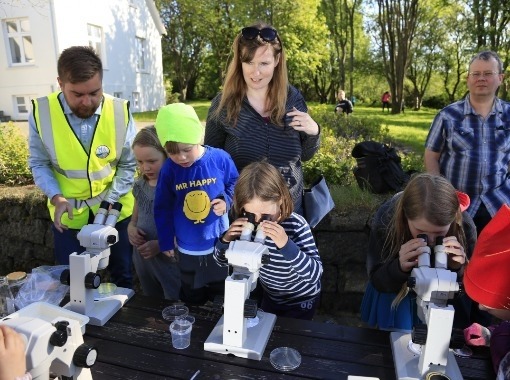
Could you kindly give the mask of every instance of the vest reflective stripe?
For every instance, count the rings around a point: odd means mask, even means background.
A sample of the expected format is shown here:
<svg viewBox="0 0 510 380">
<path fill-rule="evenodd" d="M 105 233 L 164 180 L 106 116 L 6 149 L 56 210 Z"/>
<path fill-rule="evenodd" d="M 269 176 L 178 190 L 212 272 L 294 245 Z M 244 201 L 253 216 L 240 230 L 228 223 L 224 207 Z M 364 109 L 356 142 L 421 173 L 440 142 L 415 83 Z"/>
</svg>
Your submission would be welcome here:
<svg viewBox="0 0 510 380">
<path fill-rule="evenodd" d="M 83 179 L 100 180 L 109 176 L 112 172 L 112 166 L 115 167 L 120 159 L 127 130 L 124 121 L 124 102 L 114 100 L 113 104 L 116 135 L 116 157 L 112 162 L 98 171 L 89 173 L 87 170 L 63 170 L 60 166 L 56 157 L 55 140 L 52 138 L 44 139 L 54 170 L 66 177 L 72 179 Z M 50 112 L 49 97 L 44 97 L 37 100 L 39 105 L 38 110 L 39 110 L 40 132 L 43 136 L 53 136 L 53 132 Z"/>
<path fill-rule="evenodd" d="M 105 199 L 108 192 L 108 188 L 101 193 L 95 197 L 85 200 L 80 200 L 72 198 L 66 198 L 69 202 L 73 208 L 78 209 L 86 207 L 91 207 L 99 204 Z"/>
<path fill-rule="evenodd" d="M 37 128 L 51 161 L 54 172 L 63 194 L 73 207 L 73 219 L 68 219 L 66 212 L 62 217 L 62 223 L 73 229 L 78 229 L 89 222 L 89 211 L 96 212 L 102 200 L 106 198 L 124 147 L 129 117 L 128 102 L 104 94 L 101 114 L 96 125 L 89 153 L 83 146 L 72 129 L 63 111 L 63 107 L 58 98 L 58 93 L 53 93 L 45 97 L 33 100 L 34 108 L 34 116 Z M 118 199 L 123 204 L 119 221 L 131 216 L 134 204 L 134 199 L 131 191 Z M 52 220 L 55 209 L 48 199 L 48 206 Z"/>
</svg>

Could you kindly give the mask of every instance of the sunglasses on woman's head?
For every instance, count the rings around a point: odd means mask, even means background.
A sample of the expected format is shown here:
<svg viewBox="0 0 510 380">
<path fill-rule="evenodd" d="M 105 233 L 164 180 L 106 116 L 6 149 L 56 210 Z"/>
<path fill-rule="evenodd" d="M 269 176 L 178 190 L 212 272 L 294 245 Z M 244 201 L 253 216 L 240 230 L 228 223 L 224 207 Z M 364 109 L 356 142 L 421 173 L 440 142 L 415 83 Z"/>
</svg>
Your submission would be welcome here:
<svg viewBox="0 0 510 380">
<path fill-rule="evenodd" d="M 275 40 L 277 36 L 278 33 L 277 33 L 276 29 L 270 28 L 271 27 L 267 27 L 260 29 L 255 28 L 257 27 L 246 27 L 242 29 L 242 36 L 247 40 L 252 40 L 259 36 L 265 41 L 267 42 L 271 42 Z"/>
</svg>

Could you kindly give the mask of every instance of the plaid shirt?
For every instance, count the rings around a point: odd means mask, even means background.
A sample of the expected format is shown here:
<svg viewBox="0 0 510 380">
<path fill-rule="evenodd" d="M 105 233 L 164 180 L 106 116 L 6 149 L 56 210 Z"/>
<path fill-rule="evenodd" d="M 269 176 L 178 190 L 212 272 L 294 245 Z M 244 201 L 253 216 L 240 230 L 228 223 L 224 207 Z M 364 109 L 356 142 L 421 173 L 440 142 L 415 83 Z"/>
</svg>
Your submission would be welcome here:
<svg viewBox="0 0 510 380">
<path fill-rule="evenodd" d="M 445 176 L 451 182 L 455 188 L 468 194 L 471 199 L 471 204 L 467 211 L 473 218 L 482 202 L 493 217 L 503 204 L 510 204 L 510 177 L 509 173 L 510 153 L 510 103 L 501 100 L 496 98 L 491 111 L 486 119 L 477 114 L 469 102 L 469 94 L 465 99 L 452 104 L 440 111 L 433 121 L 425 145 L 426 149 L 440 153 L 439 165 L 441 174 Z"/>
</svg>

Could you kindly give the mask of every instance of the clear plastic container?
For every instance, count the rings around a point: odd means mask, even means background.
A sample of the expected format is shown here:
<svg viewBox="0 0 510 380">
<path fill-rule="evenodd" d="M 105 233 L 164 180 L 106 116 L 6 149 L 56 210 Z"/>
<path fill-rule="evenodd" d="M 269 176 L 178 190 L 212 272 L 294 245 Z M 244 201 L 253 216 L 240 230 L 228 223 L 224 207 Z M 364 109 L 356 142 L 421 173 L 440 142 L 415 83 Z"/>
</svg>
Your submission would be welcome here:
<svg viewBox="0 0 510 380">
<path fill-rule="evenodd" d="M 0 276 L 0 318 L 3 318 L 15 312 L 14 299 L 6 276 Z"/>
<path fill-rule="evenodd" d="M 16 297 L 20 289 L 27 280 L 27 273 L 22 271 L 15 271 L 17 272 L 12 272 L 10 273 L 6 276 L 8 280 L 10 289 L 14 298 Z"/>
<path fill-rule="evenodd" d="M 177 319 L 182 319 L 187 317 L 189 312 L 189 308 L 184 305 L 180 304 L 174 304 L 163 309 L 162 314 L 163 319 L 164 319 L 169 322 L 173 322 Z"/>
</svg>

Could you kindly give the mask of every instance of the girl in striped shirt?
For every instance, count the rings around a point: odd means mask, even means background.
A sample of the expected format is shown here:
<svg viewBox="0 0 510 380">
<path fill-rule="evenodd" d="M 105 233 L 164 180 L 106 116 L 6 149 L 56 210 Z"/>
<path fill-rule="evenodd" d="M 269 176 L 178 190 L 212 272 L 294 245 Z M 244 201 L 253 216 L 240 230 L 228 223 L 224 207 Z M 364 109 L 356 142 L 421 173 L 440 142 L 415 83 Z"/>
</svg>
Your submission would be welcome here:
<svg viewBox="0 0 510 380">
<path fill-rule="evenodd" d="M 215 250 L 215 258 L 220 265 L 228 265 L 224 254 L 230 242 L 238 239 L 249 218 L 262 229 L 266 237 L 264 242 L 270 254 L 270 261 L 262 266 L 259 272 L 259 282 L 263 291 L 261 306 L 262 310 L 281 316 L 311 320 L 316 310 L 321 288 L 320 281 L 323 269 L 319 254 L 310 227 L 303 217 L 293 212 L 293 202 L 289 191 L 280 172 L 272 165 L 264 161 L 251 163 L 243 169 L 234 190 L 233 207 L 234 220 L 225 234 L 220 237 Z"/>
</svg>

